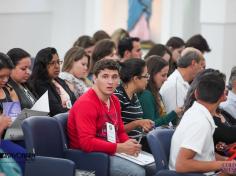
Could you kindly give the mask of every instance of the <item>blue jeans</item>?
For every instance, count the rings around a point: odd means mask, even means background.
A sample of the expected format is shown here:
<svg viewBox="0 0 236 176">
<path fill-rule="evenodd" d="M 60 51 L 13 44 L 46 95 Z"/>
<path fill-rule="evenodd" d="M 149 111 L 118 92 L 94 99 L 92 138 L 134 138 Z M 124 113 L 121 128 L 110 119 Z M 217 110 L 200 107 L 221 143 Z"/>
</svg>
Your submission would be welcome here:
<svg viewBox="0 0 236 176">
<path fill-rule="evenodd" d="M 145 176 L 154 175 L 156 171 L 155 163 L 152 164 L 146 167 L 145 168 L 139 165 L 125 159 L 115 156 L 110 156 L 110 176 Z"/>
</svg>

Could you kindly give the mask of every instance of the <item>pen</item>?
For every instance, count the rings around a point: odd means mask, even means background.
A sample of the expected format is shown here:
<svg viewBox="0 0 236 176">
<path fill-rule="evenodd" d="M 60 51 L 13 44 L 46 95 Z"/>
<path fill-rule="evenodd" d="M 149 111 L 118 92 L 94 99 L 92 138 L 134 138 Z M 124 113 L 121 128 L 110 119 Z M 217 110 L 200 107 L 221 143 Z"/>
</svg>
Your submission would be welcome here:
<svg viewBox="0 0 236 176">
<path fill-rule="evenodd" d="M 142 131 L 140 135 L 138 140 L 138 144 L 140 144 L 141 140 L 144 135 L 144 129 L 142 129 Z"/>
</svg>

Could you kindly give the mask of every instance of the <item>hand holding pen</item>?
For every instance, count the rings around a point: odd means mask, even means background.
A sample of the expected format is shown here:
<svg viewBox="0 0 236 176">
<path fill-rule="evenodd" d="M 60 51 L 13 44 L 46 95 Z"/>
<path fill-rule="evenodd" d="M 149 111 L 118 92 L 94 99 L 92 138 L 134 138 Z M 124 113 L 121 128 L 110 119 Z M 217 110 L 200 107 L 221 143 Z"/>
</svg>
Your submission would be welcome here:
<svg viewBox="0 0 236 176">
<path fill-rule="evenodd" d="M 143 128 L 142 131 L 138 139 L 138 143 L 139 145 L 145 133 Z"/>
<path fill-rule="evenodd" d="M 147 133 L 145 132 L 144 128 L 142 128 L 142 132 L 141 132 L 139 137 L 138 139 L 138 143 L 139 145 L 141 141 L 144 136 L 146 136 Z M 155 123 L 153 121 L 151 130 L 155 128 Z"/>
<path fill-rule="evenodd" d="M 117 144 L 117 148 L 116 152 L 119 153 L 124 153 L 135 156 L 138 156 L 139 152 L 140 154 L 141 149 L 141 145 L 134 139 L 131 139 L 127 140 L 127 141 L 123 143 L 119 143 Z"/>
<path fill-rule="evenodd" d="M 152 120 L 148 119 L 140 119 L 142 120 L 137 120 L 136 122 L 138 125 L 137 126 L 142 128 L 145 132 L 148 132 L 153 129 L 154 124 L 155 124 Z"/>
</svg>

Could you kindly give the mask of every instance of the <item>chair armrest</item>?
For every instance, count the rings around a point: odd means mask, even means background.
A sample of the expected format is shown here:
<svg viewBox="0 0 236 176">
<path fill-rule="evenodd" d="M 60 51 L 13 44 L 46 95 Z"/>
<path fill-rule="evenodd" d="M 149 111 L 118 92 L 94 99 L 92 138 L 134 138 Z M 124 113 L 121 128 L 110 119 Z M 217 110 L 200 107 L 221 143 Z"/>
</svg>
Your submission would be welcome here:
<svg viewBox="0 0 236 176">
<path fill-rule="evenodd" d="M 37 156 L 31 160 L 28 160 L 25 165 L 25 176 L 55 176 L 53 175 L 60 176 L 74 176 L 75 174 L 75 163 L 72 161 L 65 159 L 48 157 L 38 156 Z"/>
<path fill-rule="evenodd" d="M 86 153 L 80 150 L 69 149 L 65 151 L 65 158 L 69 159 L 75 162 L 76 166 L 76 168 L 80 169 L 80 170 L 95 171 L 96 176 L 108 176 L 109 174 L 109 155 L 108 155 L 104 153 L 98 152 Z"/>
</svg>

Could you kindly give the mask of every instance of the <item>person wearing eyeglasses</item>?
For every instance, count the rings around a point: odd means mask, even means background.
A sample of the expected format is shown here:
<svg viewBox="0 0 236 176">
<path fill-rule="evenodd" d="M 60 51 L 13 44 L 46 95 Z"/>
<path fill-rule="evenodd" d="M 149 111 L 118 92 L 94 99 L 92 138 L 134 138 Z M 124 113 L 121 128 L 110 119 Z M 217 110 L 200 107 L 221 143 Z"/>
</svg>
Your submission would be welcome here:
<svg viewBox="0 0 236 176">
<path fill-rule="evenodd" d="M 177 108 L 169 113 L 167 114 L 160 94 L 159 91 L 163 83 L 167 80 L 167 76 L 169 68 L 168 62 L 159 56 L 154 55 L 149 57 L 146 60 L 148 72 L 150 74 L 150 78 L 148 81 L 147 88 L 141 92 L 137 94 L 143 110 L 143 116 L 144 118 L 148 118 L 154 121 L 156 126 L 168 125 L 173 120 L 177 119 L 178 115 L 181 115 L 182 111 L 182 108 Z"/>
<path fill-rule="evenodd" d="M 31 76 L 30 75 L 29 84 L 31 87 L 32 91 L 34 91 L 37 95 L 39 97 L 41 96 L 48 90 L 49 103 L 50 115 L 53 116 L 60 113 L 67 112 L 71 107 L 74 102 L 75 102 L 76 98 L 74 94 L 70 89 L 66 83 L 65 81 L 58 77 L 58 76 L 60 72 L 60 65 L 63 63 L 59 59 L 57 52 L 55 48 L 48 47 L 43 49 L 38 52 L 35 58 L 35 61 Z"/>
<path fill-rule="evenodd" d="M 146 87 L 150 76 L 148 73 L 147 68 L 145 61 L 144 61 L 140 59 L 133 58 L 121 63 L 120 64 L 121 68 L 120 69 L 120 77 L 122 82 L 117 88 L 114 94 L 118 97 L 120 102 L 121 106 L 122 119 L 124 123 L 124 127 L 129 136 L 134 138 L 145 131 L 146 132 L 150 131 L 153 128 L 154 122 L 146 117 L 143 116 L 143 110 L 140 103 L 138 98 L 137 95 L 138 92 L 145 90 Z M 143 146 L 143 150 L 149 151 L 148 149 L 146 150 L 146 144 L 145 139 L 140 142 Z"/>
<path fill-rule="evenodd" d="M 31 61 L 30 54 L 24 50 L 20 48 L 13 48 L 7 52 L 7 54 L 10 58 L 14 66 L 11 73 L 10 77 L 8 81 L 9 90 L 15 98 L 15 99 L 19 100 L 21 107 L 21 109 L 28 108 L 30 109 L 36 101 L 36 98 L 30 90 L 28 89 L 27 82 L 30 76 L 31 72 L 30 67 L 31 69 Z"/>
</svg>

